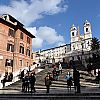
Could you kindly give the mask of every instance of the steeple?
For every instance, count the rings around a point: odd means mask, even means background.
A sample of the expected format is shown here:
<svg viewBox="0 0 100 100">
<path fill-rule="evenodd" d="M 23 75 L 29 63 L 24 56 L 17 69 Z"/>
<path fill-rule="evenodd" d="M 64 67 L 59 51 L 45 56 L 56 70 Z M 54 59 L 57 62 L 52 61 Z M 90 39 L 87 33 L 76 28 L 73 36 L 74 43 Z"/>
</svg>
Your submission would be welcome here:
<svg viewBox="0 0 100 100">
<path fill-rule="evenodd" d="M 84 23 L 84 26 L 90 25 L 90 23 L 87 19 Z"/>
</svg>

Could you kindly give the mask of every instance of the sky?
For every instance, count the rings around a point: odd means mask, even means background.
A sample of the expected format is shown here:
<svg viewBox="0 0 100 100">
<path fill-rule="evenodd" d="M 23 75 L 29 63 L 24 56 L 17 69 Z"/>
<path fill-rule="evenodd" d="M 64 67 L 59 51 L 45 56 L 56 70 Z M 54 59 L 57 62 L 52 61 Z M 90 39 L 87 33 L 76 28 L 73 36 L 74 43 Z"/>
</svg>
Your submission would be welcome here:
<svg viewBox="0 0 100 100">
<path fill-rule="evenodd" d="M 37 51 L 51 48 L 70 43 L 70 29 L 73 23 L 77 28 L 79 25 L 81 34 L 83 34 L 83 25 L 86 19 L 87 20 L 91 23 L 92 33 L 94 38 L 95 37 L 99 39 L 100 41 L 100 0 L 0 0 L 0 15 L 5 14 L 9 14 L 16 18 L 19 21 L 24 24 L 24 27 L 34 35 L 37 37 L 33 39 L 32 40 L 32 47 L 33 51 Z"/>
</svg>

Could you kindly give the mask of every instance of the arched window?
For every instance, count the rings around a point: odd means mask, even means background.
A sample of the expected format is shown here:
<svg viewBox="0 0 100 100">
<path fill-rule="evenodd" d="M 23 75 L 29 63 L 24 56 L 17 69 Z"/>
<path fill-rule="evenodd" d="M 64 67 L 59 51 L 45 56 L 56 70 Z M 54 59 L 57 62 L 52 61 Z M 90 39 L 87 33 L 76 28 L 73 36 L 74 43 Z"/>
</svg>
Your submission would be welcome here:
<svg viewBox="0 0 100 100">
<path fill-rule="evenodd" d="M 74 32 L 72 32 L 72 36 L 74 36 Z"/>
<path fill-rule="evenodd" d="M 88 32 L 88 28 L 86 28 L 86 32 Z"/>
</svg>

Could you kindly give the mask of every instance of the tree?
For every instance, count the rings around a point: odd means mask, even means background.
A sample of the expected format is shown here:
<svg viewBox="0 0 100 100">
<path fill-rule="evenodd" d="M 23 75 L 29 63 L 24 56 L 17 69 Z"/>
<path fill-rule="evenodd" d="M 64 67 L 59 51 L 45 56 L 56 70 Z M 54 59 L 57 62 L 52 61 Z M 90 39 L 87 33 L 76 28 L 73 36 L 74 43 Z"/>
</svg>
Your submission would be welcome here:
<svg viewBox="0 0 100 100">
<path fill-rule="evenodd" d="M 93 38 L 92 39 L 91 50 L 94 51 L 94 50 L 98 50 L 99 48 L 99 40 L 95 37 Z"/>
<path fill-rule="evenodd" d="M 100 57 L 98 53 L 99 47 L 99 40 L 95 37 L 93 38 L 92 39 L 91 50 L 93 51 L 97 51 L 94 53 L 92 53 L 92 61 L 94 67 L 95 65 L 95 69 L 96 67 L 97 69 L 100 64 Z"/>
</svg>

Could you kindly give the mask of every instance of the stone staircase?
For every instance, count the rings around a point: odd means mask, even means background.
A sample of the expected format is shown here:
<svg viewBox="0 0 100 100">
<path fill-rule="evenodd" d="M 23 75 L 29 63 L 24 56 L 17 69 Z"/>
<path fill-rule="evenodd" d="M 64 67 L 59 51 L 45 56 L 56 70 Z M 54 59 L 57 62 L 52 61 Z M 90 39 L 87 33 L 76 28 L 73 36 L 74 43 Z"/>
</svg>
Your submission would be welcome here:
<svg viewBox="0 0 100 100">
<path fill-rule="evenodd" d="M 36 90 L 44 90 L 42 89 L 46 90 L 45 83 L 44 84 L 45 80 L 45 77 L 48 72 L 52 72 L 53 69 L 51 68 L 47 68 L 49 69 L 45 69 L 40 72 L 36 74 L 36 82 L 35 86 Z M 63 73 L 59 76 L 59 80 L 57 81 L 53 81 L 51 87 L 51 89 L 59 89 L 57 88 L 63 89 L 67 89 L 67 84 L 65 78 L 67 71 L 66 69 L 63 69 Z M 2 89 L 7 90 L 16 90 L 21 91 L 21 80 L 18 81 Z"/>
<path fill-rule="evenodd" d="M 51 89 L 67 89 L 67 83 L 65 79 L 65 77 L 68 71 L 70 71 L 70 72 L 73 76 L 73 70 L 71 69 L 63 69 L 62 74 L 60 74 L 59 79 L 58 81 L 53 81 L 51 87 Z M 52 68 L 49 68 L 45 69 L 40 72 L 36 74 L 36 85 L 35 86 L 36 90 L 46 90 L 45 83 L 44 84 L 45 80 L 45 77 L 48 72 L 52 72 L 53 69 Z M 99 87 L 99 84 L 94 83 L 96 82 L 92 83 L 91 80 L 94 80 L 96 78 L 94 77 L 89 76 L 87 72 L 83 71 L 80 71 L 80 80 L 81 86 L 86 87 Z M 12 90 L 16 90 L 21 91 L 21 81 L 20 80 L 4 88 L 5 89 Z"/>
<path fill-rule="evenodd" d="M 0 94 L 0 100 L 10 100 L 8 99 L 13 100 L 77 100 L 75 99 L 82 100 L 88 100 L 86 99 L 91 100 L 100 100 L 100 93 L 91 93 L 93 94 L 87 93 L 76 94 L 70 93 L 71 94 L 66 94 L 62 93 L 64 94 L 5 94 L 7 95 L 3 94 Z"/>
<path fill-rule="evenodd" d="M 57 81 L 53 81 L 51 86 L 50 89 L 50 93 L 48 94 L 46 94 L 46 88 L 44 84 L 44 79 L 46 75 L 48 72 L 52 72 L 53 69 L 51 68 L 47 68 L 36 74 L 36 86 L 35 84 L 36 90 L 37 92 L 34 94 L 26 93 L 22 93 L 21 90 L 21 82 L 20 80 L 16 82 L 11 85 L 6 87 L 3 89 L 2 90 L 12 91 L 12 92 L 6 94 L 7 95 L 3 94 L 0 94 L 0 99 L 5 100 L 11 99 L 14 100 L 23 100 L 21 99 L 25 100 L 29 99 L 31 100 L 35 99 L 33 100 L 62 100 L 60 99 L 64 100 L 68 99 L 73 100 L 71 99 L 77 100 L 75 99 L 83 100 L 87 100 L 85 99 L 92 100 L 90 99 L 100 100 L 100 92 L 99 88 L 91 88 L 93 85 L 94 84 L 94 86 L 98 84 L 95 83 L 93 83 L 87 79 L 91 79 L 92 80 L 96 77 L 93 77 L 89 76 L 87 72 L 83 71 L 80 71 L 81 83 L 80 81 L 81 85 L 81 93 L 79 94 L 75 94 L 74 88 L 69 92 L 68 93 L 67 84 L 65 78 L 66 75 L 68 71 L 70 71 L 72 75 L 73 70 L 71 69 L 63 69 L 63 71 L 61 75 L 59 76 L 59 80 Z M 15 90 L 20 92 L 15 92 L 15 93 L 13 92 Z"/>
</svg>

